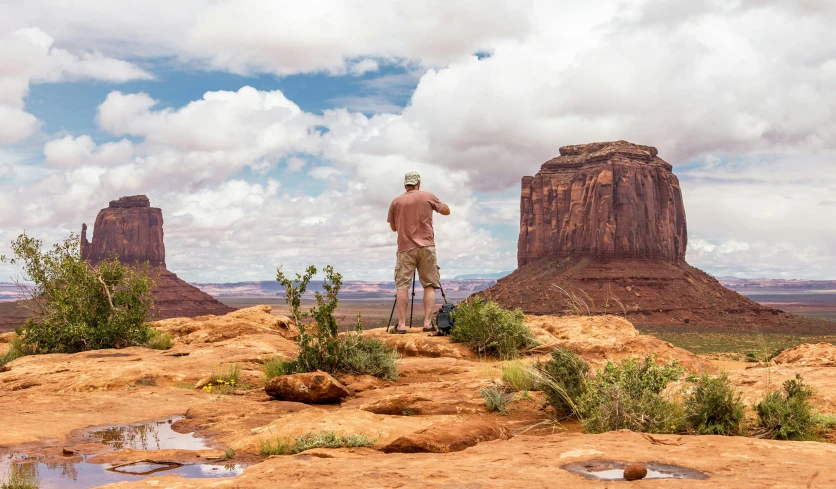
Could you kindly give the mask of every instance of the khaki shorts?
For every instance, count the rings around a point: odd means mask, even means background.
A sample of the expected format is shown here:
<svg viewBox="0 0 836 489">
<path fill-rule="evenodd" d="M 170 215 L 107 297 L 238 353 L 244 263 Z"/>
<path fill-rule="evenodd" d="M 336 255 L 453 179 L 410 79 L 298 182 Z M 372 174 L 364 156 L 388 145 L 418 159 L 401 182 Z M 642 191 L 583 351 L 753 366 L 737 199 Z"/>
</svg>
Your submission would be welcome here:
<svg viewBox="0 0 836 489">
<path fill-rule="evenodd" d="M 440 288 L 440 280 L 439 269 L 437 265 L 435 246 L 428 246 L 421 248 L 415 248 L 402 252 L 397 253 L 397 262 L 394 275 L 397 289 L 408 289 L 412 280 L 416 267 L 421 285 L 425 288 L 432 287 L 437 289 Z"/>
</svg>

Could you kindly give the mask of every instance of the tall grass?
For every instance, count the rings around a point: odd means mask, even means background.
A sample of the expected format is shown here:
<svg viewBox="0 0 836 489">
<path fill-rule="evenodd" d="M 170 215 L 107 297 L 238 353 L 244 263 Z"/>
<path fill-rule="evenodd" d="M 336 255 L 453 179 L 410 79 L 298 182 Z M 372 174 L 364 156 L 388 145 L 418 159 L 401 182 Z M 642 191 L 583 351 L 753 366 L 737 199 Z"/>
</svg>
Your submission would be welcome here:
<svg viewBox="0 0 836 489">
<path fill-rule="evenodd" d="M 538 381 L 536 373 L 531 365 L 518 359 L 502 362 L 501 369 L 502 382 L 514 391 L 524 391 L 539 390 Z"/>
</svg>

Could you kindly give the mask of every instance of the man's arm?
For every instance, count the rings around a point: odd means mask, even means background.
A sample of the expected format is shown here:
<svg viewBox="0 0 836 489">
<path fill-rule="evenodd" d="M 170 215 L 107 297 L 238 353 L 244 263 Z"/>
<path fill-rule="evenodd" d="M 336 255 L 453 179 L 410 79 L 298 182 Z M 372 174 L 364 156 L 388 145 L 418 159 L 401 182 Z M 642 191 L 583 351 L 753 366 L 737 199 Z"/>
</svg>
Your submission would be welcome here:
<svg viewBox="0 0 836 489">
<path fill-rule="evenodd" d="M 392 222 L 390 222 L 390 227 L 393 232 L 397 232 L 397 228 L 395 224 Z"/>
</svg>

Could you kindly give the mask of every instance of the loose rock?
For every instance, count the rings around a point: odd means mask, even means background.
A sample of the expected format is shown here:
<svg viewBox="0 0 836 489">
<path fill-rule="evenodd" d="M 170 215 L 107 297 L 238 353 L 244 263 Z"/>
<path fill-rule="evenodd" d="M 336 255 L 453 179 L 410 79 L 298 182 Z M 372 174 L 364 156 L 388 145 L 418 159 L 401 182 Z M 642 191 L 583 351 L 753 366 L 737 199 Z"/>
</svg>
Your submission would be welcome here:
<svg viewBox="0 0 836 489">
<path fill-rule="evenodd" d="M 625 468 L 624 473 L 624 478 L 629 481 L 643 479 L 647 474 L 647 468 L 643 464 L 637 463 L 632 463 Z"/>
<path fill-rule="evenodd" d="M 270 380 L 265 387 L 265 392 L 274 399 L 310 404 L 332 402 L 349 396 L 353 393 L 330 375 L 321 371 L 295 374 L 276 377 Z"/>
</svg>

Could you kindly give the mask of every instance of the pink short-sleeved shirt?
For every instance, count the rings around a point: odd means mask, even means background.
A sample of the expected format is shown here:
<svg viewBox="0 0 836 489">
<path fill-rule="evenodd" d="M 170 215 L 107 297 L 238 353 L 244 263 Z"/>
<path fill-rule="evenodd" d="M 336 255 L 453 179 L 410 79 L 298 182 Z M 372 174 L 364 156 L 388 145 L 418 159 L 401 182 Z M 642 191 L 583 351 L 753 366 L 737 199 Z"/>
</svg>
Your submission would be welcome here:
<svg viewBox="0 0 836 489">
<path fill-rule="evenodd" d="M 388 215 L 388 222 L 394 224 L 397 229 L 398 237 L 398 252 L 406 251 L 410 249 L 431 246 L 435 246 L 433 224 L 433 211 L 438 212 L 442 209 L 444 204 L 432 193 L 419 190 L 410 190 L 392 200 Z"/>
</svg>

